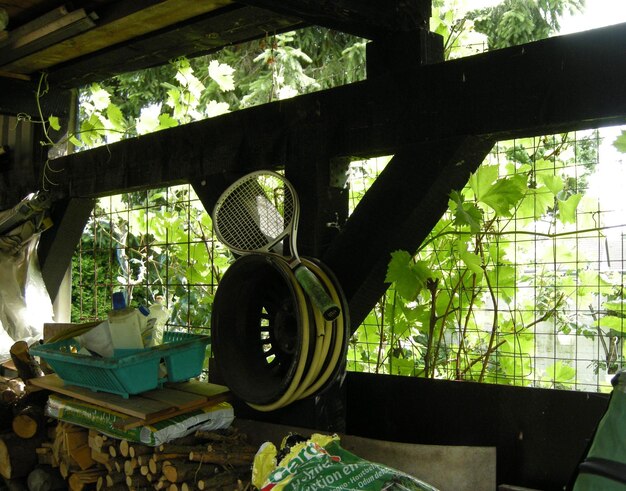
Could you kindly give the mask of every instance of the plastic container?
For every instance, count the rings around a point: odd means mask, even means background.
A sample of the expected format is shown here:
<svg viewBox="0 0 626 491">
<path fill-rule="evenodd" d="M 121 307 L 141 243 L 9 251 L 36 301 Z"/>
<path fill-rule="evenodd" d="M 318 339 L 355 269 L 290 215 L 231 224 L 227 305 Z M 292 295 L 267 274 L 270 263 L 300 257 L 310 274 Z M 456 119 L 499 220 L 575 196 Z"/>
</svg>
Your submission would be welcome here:
<svg viewBox="0 0 626 491">
<path fill-rule="evenodd" d="M 124 349 L 139 349 L 144 348 L 141 326 L 142 324 L 142 314 L 134 308 L 126 306 L 126 302 L 122 292 L 115 292 L 113 295 L 113 301 L 114 309 L 108 312 L 108 321 L 113 347 L 115 350 Z"/>
<path fill-rule="evenodd" d="M 32 347 L 31 353 L 44 359 L 66 384 L 85 387 L 95 391 L 109 392 L 125 397 L 154 389 L 166 382 L 182 382 L 201 374 L 207 346 L 210 341 L 210 336 L 176 332 L 165 332 L 163 344 L 149 348 L 134 350 L 108 358 L 100 358 L 79 354 L 75 352 L 81 349 L 80 343 L 74 338 L 53 343 Z M 162 360 L 165 364 L 168 373 L 165 378 L 159 377 L 159 366 Z"/>
</svg>

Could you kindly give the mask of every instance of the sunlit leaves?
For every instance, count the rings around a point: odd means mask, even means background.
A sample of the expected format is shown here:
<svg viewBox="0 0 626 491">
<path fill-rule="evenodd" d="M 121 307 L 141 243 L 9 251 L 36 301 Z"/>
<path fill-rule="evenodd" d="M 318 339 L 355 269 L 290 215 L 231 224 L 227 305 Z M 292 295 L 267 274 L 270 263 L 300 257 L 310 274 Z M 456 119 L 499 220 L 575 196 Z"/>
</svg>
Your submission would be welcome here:
<svg viewBox="0 0 626 491">
<path fill-rule="evenodd" d="M 212 60 L 209 64 L 208 71 L 209 75 L 218 85 L 222 91 L 231 91 L 235 89 L 234 80 L 234 69 L 229 65 L 221 63 L 217 60 Z"/>
<path fill-rule="evenodd" d="M 415 262 L 411 256 L 405 251 L 396 251 L 391 254 L 391 260 L 388 266 L 387 273 L 385 281 L 394 283 L 397 292 L 406 299 L 414 299 L 426 285 L 427 280 L 433 276 L 426 263 L 422 261 Z"/>
<path fill-rule="evenodd" d="M 463 195 L 457 191 L 453 191 L 450 196 L 453 204 L 454 215 L 455 217 L 454 224 L 459 227 L 468 226 L 473 233 L 477 233 L 479 232 L 482 219 L 482 211 L 473 203 L 469 202 L 465 202 Z"/>
<path fill-rule="evenodd" d="M 619 151 L 623 153 L 626 153 L 626 131 L 622 131 L 620 135 L 616 139 L 613 144 L 615 148 Z"/>
<path fill-rule="evenodd" d="M 499 216 L 511 216 L 514 211 L 515 207 L 524 195 L 526 187 L 526 177 L 522 175 L 517 175 L 509 178 L 504 178 L 497 181 L 480 194 L 479 201 L 487 205 L 495 211 Z"/>
<path fill-rule="evenodd" d="M 161 109 L 161 104 L 155 104 L 142 108 L 140 116 L 136 124 L 136 130 L 139 135 L 144 134 L 151 133 L 155 131 L 159 128 L 160 124 L 159 116 Z"/>
<path fill-rule="evenodd" d="M 60 127 L 59 118 L 55 116 L 49 116 L 48 121 L 50 128 L 54 130 L 60 130 Z"/>
<path fill-rule="evenodd" d="M 564 200 L 558 199 L 559 219 L 564 223 L 576 223 L 576 211 L 579 203 L 582 197 L 582 194 L 573 194 Z"/>
</svg>

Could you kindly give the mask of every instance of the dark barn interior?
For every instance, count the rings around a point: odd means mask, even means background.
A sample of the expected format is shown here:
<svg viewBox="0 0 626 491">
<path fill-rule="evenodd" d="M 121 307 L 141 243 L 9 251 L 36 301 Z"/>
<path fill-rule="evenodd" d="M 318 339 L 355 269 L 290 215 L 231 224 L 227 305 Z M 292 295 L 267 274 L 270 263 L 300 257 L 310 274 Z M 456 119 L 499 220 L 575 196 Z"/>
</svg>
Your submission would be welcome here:
<svg viewBox="0 0 626 491">
<path fill-rule="evenodd" d="M 450 190 L 461 188 L 498 140 L 624 124 L 626 120 L 626 25 L 618 25 L 443 62 L 442 38 L 428 30 L 431 0 L 340 0 L 333 2 L 258 0 L 137 0 L 76 0 L 72 5 L 87 14 L 65 28 L 20 47 L 5 38 L 0 54 L 0 142 L 8 152 L 0 160 L 0 210 L 14 206 L 24 196 L 39 189 L 43 165 L 55 169 L 53 227 L 42 235 L 38 253 L 42 271 L 51 298 L 55 297 L 96 198 L 120 192 L 189 182 L 209 211 L 226 187 L 244 174 L 259 169 L 282 169 L 296 188 L 301 200 L 300 253 L 320 258 L 336 275 L 349 305 L 351 330 L 355 331 L 387 287 L 384 276 L 391 251 L 416 249 L 447 208 Z M 491 446 L 497 448 L 497 482 L 544 489 L 562 489 L 570 479 L 608 402 L 607 395 L 349 373 L 322 395 L 267 414 L 236 404 L 237 414 L 245 418 L 399 442 L 439 445 Z M 162 64 L 180 55 L 193 56 L 214 52 L 225 46 L 315 24 L 370 39 L 367 48 L 367 80 L 267 104 L 46 161 L 38 125 L 18 125 L 19 114 L 53 113 L 60 116 L 65 129 L 75 123 L 75 88 L 116 75 Z M 349 219 L 346 190 L 337 184 L 349 158 L 389 155 L 395 155 Z M 57 0 L 9 0 L 2 3 L 14 27 L 22 25 L 68 3 Z M 35 97 L 42 70 L 48 74 L 49 91 L 39 102 Z M 470 426 L 453 416 L 460 407 L 473 422 Z M 368 234 L 366 224 L 377 223 L 377 235 Z M 341 225 L 335 229 L 324 226 L 335 219 Z M 405 410 L 396 411 L 400 399 Z"/>
</svg>

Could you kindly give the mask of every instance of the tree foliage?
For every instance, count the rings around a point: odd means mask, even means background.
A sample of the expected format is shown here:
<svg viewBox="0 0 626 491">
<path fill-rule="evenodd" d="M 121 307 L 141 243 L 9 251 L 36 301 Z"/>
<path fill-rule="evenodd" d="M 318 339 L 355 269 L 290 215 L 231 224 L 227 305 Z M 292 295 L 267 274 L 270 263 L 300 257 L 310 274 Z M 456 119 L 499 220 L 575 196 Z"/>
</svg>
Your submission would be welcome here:
<svg viewBox="0 0 626 491">
<path fill-rule="evenodd" d="M 386 280 L 393 285 L 352 338 L 348 361 L 350 369 L 419 376 L 524 384 L 537 380 L 546 385 L 556 378 L 562 387 L 570 386 L 576 373 L 561 361 L 540 369 L 532 361 L 537 345 L 535 327 L 550 325 L 555 332 L 602 339 L 623 335 L 619 322 L 623 295 L 609 276 L 567 266 L 554 275 L 550 265 L 568 254 L 567 248 L 558 248 L 559 241 L 573 234 L 572 224 L 594 228 L 596 223 L 581 223 L 579 216 L 588 177 L 597 163 L 597 140 L 590 138 L 573 142 L 567 134 L 503 144 L 497 160 L 484 165 L 471 177 L 466 187 L 450 194 L 449 210 L 417 251 L 396 251 L 391 256 Z M 256 105 L 360 80 L 365 77 L 365 40 L 315 26 L 224 49 L 218 53 L 193 59 L 180 58 L 165 66 L 123 75 L 86 87 L 81 93 L 81 127 L 78 135 L 87 148 Z M 208 327 L 214 290 L 233 257 L 213 237 L 210 218 L 188 186 L 126 194 L 113 198 L 107 208 L 99 208 L 83 238 L 82 249 L 92 251 L 90 258 L 75 262 L 75 303 L 84 309 L 73 316 L 103 316 L 112 289 L 125 288 L 137 304 L 150 303 L 159 295 L 166 295 L 174 326 Z M 559 30 L 559 19 L 566 13 L 583 7 L 584 0 L 505 0 L 495 7 L 455 15 L 462 0 L 434 0 L 431 29 L 444 37 L 447 58 L 459 55 L 471 32 L 483 34 L 490 48 L 499 48 L 541 39 Z M 355 203 L 377 175 L 366 162 L 352 163 L 352 189 Z M 520 269 L 519 258 L 530 253 L 515 240 L 521 236 L 534 237 L 547 261 Z M 604 306 L 590 318 L 578 318 L 570 307 L 587 302 Z M 585 284 L 601 284 L 603 294 L 576 286 L 584 278 Z M 106 270 L 106 278 L 89 285 L 85 278 L 99 273 Z M 574 161 L 585 170 L 580 174 L 568 172 Z M 626 148 L 623 134 L 615 145 Z M 612 363 L 608 356 L 597 365 Z M 359 190 L 355 176 L 364 184 Z"/>
</svg>

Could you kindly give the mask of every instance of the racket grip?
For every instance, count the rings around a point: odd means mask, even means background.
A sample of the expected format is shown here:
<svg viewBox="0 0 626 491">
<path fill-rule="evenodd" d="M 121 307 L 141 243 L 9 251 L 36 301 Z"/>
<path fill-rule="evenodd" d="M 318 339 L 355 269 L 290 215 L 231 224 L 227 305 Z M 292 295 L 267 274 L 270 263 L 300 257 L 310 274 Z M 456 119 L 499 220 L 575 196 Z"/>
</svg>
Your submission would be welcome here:
<svg viewBox="0 0 626 491">
<path fill-rule="evenodd" d="M 309 297 L 314 305 L 322 314 L 327 321 L 331 321 L 337 318 L 341 311 L 338 305 L 334 303 L 314 273 L 303 265 L 300 265 L 294 269 L 294 274 L 298 282 Z"/>
</svg>

